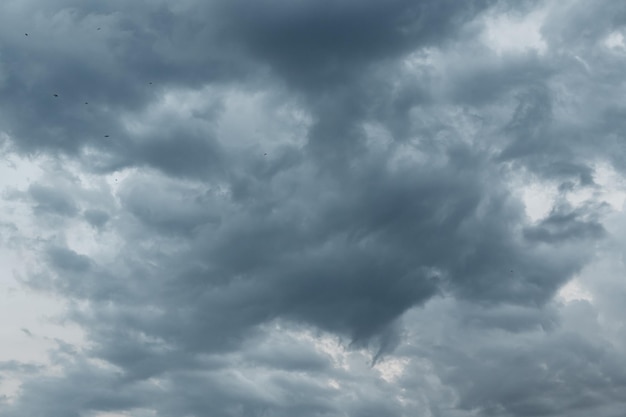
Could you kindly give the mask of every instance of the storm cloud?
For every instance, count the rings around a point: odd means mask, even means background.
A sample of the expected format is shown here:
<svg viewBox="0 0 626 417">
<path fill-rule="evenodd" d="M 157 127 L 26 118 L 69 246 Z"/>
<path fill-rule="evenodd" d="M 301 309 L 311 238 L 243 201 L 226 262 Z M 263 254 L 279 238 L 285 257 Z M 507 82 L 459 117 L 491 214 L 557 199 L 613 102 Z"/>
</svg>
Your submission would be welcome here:
<svg viewBox="0 0 626 417">
<path fill-rule="evenodd" d="M 0 143 L 11 179 L 3 182 L 2 256 L 14 263 L 12 289 L 54 298 L 64 307 L 51 320 L 80 329 L 81 338 L 70 342 L 29 329 L 29 343 L 46 343 L 48 353 L 35 360 L 0 351 L 0 372 L 20 387 L 0 402 L 5 416 L 376 416 L 618 416 L 626 404 L 626 340 L 621 317 L 624 185 L 625 6 L 611 1 L 312 1 L 145 1 L 5 0 L 0 7 Z"/>
</svg>

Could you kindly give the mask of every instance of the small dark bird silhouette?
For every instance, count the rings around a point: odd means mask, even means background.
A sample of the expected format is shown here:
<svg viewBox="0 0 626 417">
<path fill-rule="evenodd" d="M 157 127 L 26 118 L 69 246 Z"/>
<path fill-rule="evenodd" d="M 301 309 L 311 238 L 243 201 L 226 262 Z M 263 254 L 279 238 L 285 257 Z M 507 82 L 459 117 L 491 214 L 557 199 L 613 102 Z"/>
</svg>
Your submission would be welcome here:
<svg viewBox="0 0 626 417">
<path fill-rule="evenodd" d="M 151 85 L 154 83 L 150 82 L 148 83 Z"/>
<path fill-rule="evenodd" d="M 58 94 L 53 94 L 54 97 L 58 97 Z"/>
<path fill-rule="evenodd" d="M 29 36 L 28 33 L 25 33 L 25 36 Z"/>
<path fill-rule="evenodd" d="M 264 155 L 267 155 L 267 153 L 264 153 Z"/>
<path fill-rule="evenodd" d="M 104 135 L 105 138 L 108 138 L 110 136 L 108 135 Z"/>
<path fill-rule="evenodd" d="M 97 30 L 101 30 L 100 26 L 99 28 L 98 26 Z"/>
<path fill-rule="evenodd" d="M 89 102 L 85 102 L 85 105 L 89 104 L 87 103 Z"/>
</svg>

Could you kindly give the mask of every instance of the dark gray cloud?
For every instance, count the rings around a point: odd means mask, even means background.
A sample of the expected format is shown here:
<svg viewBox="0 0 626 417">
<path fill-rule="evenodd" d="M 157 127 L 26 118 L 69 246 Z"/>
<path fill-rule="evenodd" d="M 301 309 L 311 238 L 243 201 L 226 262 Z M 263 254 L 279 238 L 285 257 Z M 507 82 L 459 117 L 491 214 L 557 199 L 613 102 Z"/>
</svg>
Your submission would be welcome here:
<svg viewBox="0 0 626 417">
<path fill-rule="evenodd" d="M 35 203 L 34 209 L 37 214 L 46 213 L 56 214 L 62 216 L 75 216 L 77 209 L 70 195 L 66 195 L 60 190 L 36 184 L 32 184 L 28 189 L 28 193 Z"/>
<path fill-rule="evenodd" d="M 362 72 L 367 72 L 372 64 L 394 58 L 425 45 L 439 45 L 459 35 L 465 23 L 471 21 L 475 15 L 494 2 L 482 0 L 465 2 L 461 5 L 451 1 L 432 1 L 414 2 L 403 0 L 394 0 L 384 4 L 374 1 L 333 3 L 308 1 L 287 5 L 279 1 L 268 0 L 251 4 L 242 1 L 218 2 L 216 8 L 225 18 L 227 30 L 254 56 L 269 64 L 288 81 L 295 85 L 324 90 L 342 88 L 341 84 L 360 77 Z"/>
<path fill-rule="evenodd" d="M 99 228 L 105 225 L 110 218 L 109 214 L 104 211 L 96 209 L 89 209 L 84 211 L 83 215 L 86 221 L 95 227 Z"/>
<path fill-rule="evenodd" d="M 67 302 L 64 319 L 83 328 L 87 342 L 84 346 L 59 345 L 49 353 L 59 370 L 55 376 L 3 362 L 23 373 L 21 393 L 2 412 L 11 417 L 50 415 L 77 416 L 92 412 L 127 412 L 134 415 L 315 416 L 499 415 L 504 416 L 569 415 L 594 410 L 607 417 L 623 406 L 625 352 L 615 345 L 592 302 L 555 302 L 558 291 L 604 253 L 599 248 L 613 232 L 604 225 L 612 209 L 603 199 L 600 164 L 623 176 L 623 75 L 626 47 L 607 45 L 606 38 L 623 32 L 624 7 L 608 1 L 549 2 L 441 1 L 265 1 L 109 2 L 94 4 L 68 0 L 8 2 L 0 6 L 0 108 L 0 127 L 8 154 L 41 162 L 45 178 L 4 193 L 6 203 L 30 208 L 33 230 L 23 243 L 37 258 L 23 283 Z M 545 15 L 537 26 L 546 48 L 497 51 L 486 36 L 492 18 L 536 19 L 535 10 Z M 546 215 L 535 220 L 528 215 L 526 187 L 536 183 L 555 189 Z"/>
<path fill-rule="evenodd" d="M 4 372 L 14 372 L 33 373 L 39 371 L 41 368 L 41 366 L 30 364 L 21 363 L 14 360 L 6 361 L 0 362 L 0 369 Z"/>
<path fill-rule="evenodd" d="M 596 332 L 601 325 L 598 319 L 598 312 L 588 301 L 574 301 L 565 308 L 553 305 L 541 310 L 489 309 L 471 307 L 453 308 L 457 312 L 446 316 L 455 318 L 435 325 L 421 320 L 415 331 L 425 331 L 429 337 L 417 336 L 426 342 L 420 345 L 441 367 L 440 376 L 458 388 L 460 408 L 486 415 L 511 416 L 560 415 L 583 415 L 594 411 L 607 416 L 617 415 L 618 406 L 606 407 L 612 403 L 619 402 L 626 389 L 623 362 L 623 350 Z M 443 304 L 424 315 L 438 314 L 450 307 Z M 520 320 L 535 325 L 518 327 Z M 415 376 L 407 372 L 407 386 Z M 512 338 L 506 335 L 512 331 L 517 335 Z M 499 323 L 508 322 L 503 329 Z M 435 337 L 444 328 L 448 330 Z"/>
</svg>

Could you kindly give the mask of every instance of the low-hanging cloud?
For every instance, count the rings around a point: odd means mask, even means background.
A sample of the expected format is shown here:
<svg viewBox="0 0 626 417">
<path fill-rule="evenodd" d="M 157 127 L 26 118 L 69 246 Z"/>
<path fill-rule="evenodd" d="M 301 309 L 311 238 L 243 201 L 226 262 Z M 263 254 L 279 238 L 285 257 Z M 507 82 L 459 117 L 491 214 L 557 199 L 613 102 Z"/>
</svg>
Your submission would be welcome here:
<svg viewBox="0 0 626 417">
<path fill-rule="evenodd" d="M 1 368 L 20 377 L 21 392 L 0 404 L 4 416 L 129 414 L 140 416 L 315 416 L 457 416 L 616 415 L 624 400 L 623 349 L 614 344 L 620 338 L 596 317 L 601 307 L 592 301 L 561 301 L 562 286 L 583 278 L 600 259 L 617 257 L 615 249 L 604 246 L 613 236 L 607 221 L 622 213 L 603 199 L 600 165 L 623 177 L 623 133 L 624 7 L 614 2 L 492 1 L 238 1 L 137 2 L 7 1 L 0 8 L 0 131 L 6 156 L 39 162 L 45 174 L 25 187 L 11 186 L 3 195 L 7 212 L 28 207 L 11 233 L 22 235 L 18 249 L 31 254 L 21 285 L 62 299 L 66 307 L 61 319 L 79 326 L 85 334 L 84 346 L 68 346 L 60 340 L 48 353 L 56 371 L 2 357 Z M 543 48 L 495 49 L 484 39 L 493 16 L 538 19 Z M 546 215 L 534 220 L 528 213 L 528 186 L 535 184 L 554 190 Z"/>
</svg>

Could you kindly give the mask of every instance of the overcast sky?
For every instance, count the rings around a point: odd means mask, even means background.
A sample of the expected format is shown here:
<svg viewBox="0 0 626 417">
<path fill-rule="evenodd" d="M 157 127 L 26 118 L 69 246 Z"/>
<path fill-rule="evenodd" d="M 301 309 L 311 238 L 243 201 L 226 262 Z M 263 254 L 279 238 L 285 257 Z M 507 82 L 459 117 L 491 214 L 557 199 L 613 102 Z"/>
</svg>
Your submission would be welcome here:
<svg viewBox="0 0 626 417">
<path fill-rule="evenodd" d="M 414 417 L 536 417 L 622 417 L 626 408 L 626 2 L 611 0 L 103 0 L 4 0 L 0 1 L 0 415 L 8 417 Z"/>
</svg>

